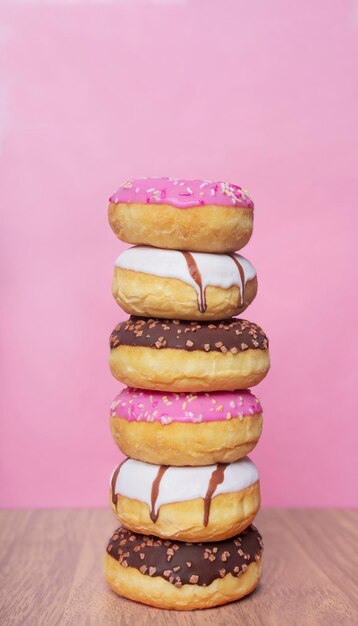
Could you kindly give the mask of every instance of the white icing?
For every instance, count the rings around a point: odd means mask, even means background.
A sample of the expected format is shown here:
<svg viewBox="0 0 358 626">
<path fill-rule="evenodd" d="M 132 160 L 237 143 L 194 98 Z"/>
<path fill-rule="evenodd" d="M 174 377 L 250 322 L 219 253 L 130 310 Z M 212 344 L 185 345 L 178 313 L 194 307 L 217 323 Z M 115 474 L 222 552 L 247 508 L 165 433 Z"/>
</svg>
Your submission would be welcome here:
<svg viewBox="0 0 358 626">
<path fill-rule="evenodd" d="M 207 492 L 211 475 L 218 465 L 214 464 L 208 466 L 186 467 L 178 467 L 170 466 L 162 477 L 159 487 L 159 492 L 154 511 L 155 515 L 162 504 L 187 501 L 199 498 L 204 498 Z M 122 466 L 117 477 L 115 488 L 115 494 L 120 495 L 146 503 L 151 511 L 151 497 L 152 487 L 160 466 L 132 459 L 128 459 Z M 220 494 L 240 491 L 257 482 L 259 477 L 257 467 L 249 458 L 246 457 L 230 464 L 225 469 L 223 482 L 218 485 L 212 497 Z"/>
<path fill-rule="evenodd" d="M 199 287 L 190 275 L 185 257 L 181 251 L 169 250 L 144 246 L 136 246 L 126 250 L 116 259 L 115 266 L 123 269 L 145 273 L 167 278 L 176 278 L 192 286 L 195 290 L 200 301 L 201 296 Z M 190 252 L 195 261 L 201 275 L 203 292 L 208 285 L 227 289 L 234 285 L 239 286 L 242 300 L 243 292 L 243 287 L 239 270 L 232 258 L 227 254 L 219 254 Z M 250 262 L 239 254 L 234 254 L 244 271 L 245 283 L 256 276 L 256 270 Z"/>
</svg>

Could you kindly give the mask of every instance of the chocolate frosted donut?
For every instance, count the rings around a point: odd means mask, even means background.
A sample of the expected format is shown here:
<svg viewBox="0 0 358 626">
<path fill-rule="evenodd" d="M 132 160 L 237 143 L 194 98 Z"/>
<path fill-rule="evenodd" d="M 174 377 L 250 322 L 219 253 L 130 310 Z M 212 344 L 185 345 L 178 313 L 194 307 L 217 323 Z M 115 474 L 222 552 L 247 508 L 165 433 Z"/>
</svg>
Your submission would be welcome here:
<svg viewBox="0 0 358 626">
<path fill-rule="evenodd" d="M 257 291 L 257 283 L 256 270 L 248 260 L 237 254 L 213 254 L 161 249 L 145 246 L 136 246 L 124 251 L 116 260 L 112 286 L 112 293 L 118 303 L 127 313 L 148 317 L 178 318 L 192 320 L 214 320 L 228 318 L 244 311 L 254 298 Z"/>
<path fill-rule="evenodd" d="M 176 320 L 147 319 L 131 316 L 128 320 L 117 325 L 110 336 L 110 368 L 113 375 L 128 386 L 164 391 L 182 391 L 191 392 L 224 390 L 232 390 L 254 386 L 262 380 L 269 370 L 268 338 L 260 327 L 249 321 L 235 318 L 214 322 L 187 322 Z"/>
<path fill-rule="evenodd" d="M 121 527 L 114 533 L 109 542 L 105 559 L 105 575 L 108 583 L 115 592 L 125 597 L 161 608 L 169 608 L 182 610 L 212 607 L 238 599 L 248 594 L 256 587 L 261 575 L 263 546 L 261 535 L 252 524 L 240 534 L 230 539 L 219 542 L 201 543 L 185 543 L 177 541 L 161 540 L 156 537 L 137 534 Z"/>
<path fill-rule="evenodd" d="M 183 466 L 207 465 L 219 462 L 233 462 L 248 454 L 255 446 L 261 434 L 262 426 L 262 408 L 258 399 L 248 390 L 205 393 L 174 393 L 125 388 L 116 397 L 111 405 L 110 414 L 111 431 L 114 439 L 125 455 L 150 463 Z"/>
<path fill-rule="evenodd" d="M 183 541 L 203 541 L 222 540 L 242 532 L 253 520 L 258 511 L 260 504 L 259 474 L 255 464 L 246 457 L 236 462 L 192 467 L 177 467 L 169 465 L 155 465 L 128 458 L 121 463 L 113 473 L 111 480 L 111 497 L 112 507 L 121 523 L 127 528 L 136 532 L 155 535 L 163 538 L 176 539 Z"/>
<path fill-rule="evenodd" d="M 236 185 L 230 183 L 196 179 L 191 180 L 164 178 L 142 178 L 130 180 L 120 186 L 110 199 L 109 210 L 109 223 L 116 236 L 128 243 L 149 245 L 161 248 L 209 252 L 232 252 L 241 248 L 249 241 L 252 233 L 254 204 L 247 191 Z"/>
</svg>

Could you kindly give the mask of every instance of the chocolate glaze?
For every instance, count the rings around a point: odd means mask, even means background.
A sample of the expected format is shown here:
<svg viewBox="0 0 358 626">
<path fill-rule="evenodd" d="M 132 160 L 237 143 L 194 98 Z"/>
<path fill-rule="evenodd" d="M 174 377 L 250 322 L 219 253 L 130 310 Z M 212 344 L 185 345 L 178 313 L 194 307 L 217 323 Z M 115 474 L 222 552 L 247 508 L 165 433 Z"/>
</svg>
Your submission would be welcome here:
<svg viewBox="0 0 358 626">
<path fill-rule="evenodd" d="M 118 528 L 111 538 L 106 552 L 124 567 L 132 567 L 137 569 L 143 574 L 151 576 L 160 576 L 175 586 L 180 587 L 184 584 L 196 584 L 200 586 L 210 585 L 215 579 L 222 578 L 229 573 L 237 577 L 243 574 L 251 563 L 260 560 L 263 548 L 261 535 L 254 526 L 250 525 L 245 531 L 233 538 L 218 542 L 198 543 L 186 543 L 177 541 L 163 540 L 156 537 L 134 533 L 122 527 Z"/>
<path fill-rule="evenodd" d="M 181 349 L 190 351 L 199 350 L 208 352 L 213 351 L 225 353 L 229 351 L 234 354 L 249 349 L 268 349 L 268 338 L 259 326 L 246 320 L 235 318 L 212 322 L 201 322 L 159 319 L 155 318 L 143 318 L 132 316 L 127 320 L 117 325 L 110 336 L 110 348 L 113 349 L 121 345 L 150 347 L 159 349 L 164 348 Z"/>
<path fill-rule="evenodd" d="M 159 508 L 156 514 L 155 511 L 155 506 L 159 493 L 160 483 L 164 474 L 167 470 L 169 466 L 161 465 L 159 468 L 157 475 L 152 485 L 151 494 L 151 506 L 150 517 L 154 524 L 156 522 L 159 516 Z"/>
<path fill-rule="evenodd" d="M 224 472 L 229 463 L 218 463 L 216 469 L 212 473 L 204 500 L 204 519 L 203 523 L 205 527 L 208 525 L 209 519 L 212 496 L 213 496 L 219 484 L 223 483 L 224 477 Z"/>
</svg>

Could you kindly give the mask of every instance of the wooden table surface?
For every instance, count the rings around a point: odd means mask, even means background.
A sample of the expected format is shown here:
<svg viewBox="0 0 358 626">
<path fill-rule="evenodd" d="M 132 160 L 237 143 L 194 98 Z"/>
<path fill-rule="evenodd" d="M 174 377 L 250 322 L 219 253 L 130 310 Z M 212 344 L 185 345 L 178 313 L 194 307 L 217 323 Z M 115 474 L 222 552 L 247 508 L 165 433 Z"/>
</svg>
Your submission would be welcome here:
<svg viewBox="0 0 358 626">
<path fill-rule="evenodd" d="M 120 598 L 107 589 L 102 574 L 102 558 L 107 540 L 116 526 L 116 522 L 109 510 L 22 510 L 0 512 L 1 549 L 0 566 L 0 625 L 47 626 L 63 625 L 86 626 L 145 626 L 149 624 L 183 626 L 234 626 L 240 624 L 248 626 L 356 625 L 358 620 L 357 559 L 358 512 L 350 510 L 261 510 L 255 521 L 263 535 L 265 546 L 265 563 L 263 579 L 257 590 L 248 598 L 220 608 L 189 612 L 164 611 L 148 607 Z"/>
</svg>

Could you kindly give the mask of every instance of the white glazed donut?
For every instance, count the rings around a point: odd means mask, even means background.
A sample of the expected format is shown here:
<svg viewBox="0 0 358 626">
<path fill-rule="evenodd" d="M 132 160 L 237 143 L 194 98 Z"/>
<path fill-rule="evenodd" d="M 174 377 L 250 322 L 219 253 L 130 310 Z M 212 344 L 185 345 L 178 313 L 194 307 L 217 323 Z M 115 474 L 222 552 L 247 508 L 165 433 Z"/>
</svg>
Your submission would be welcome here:
<svg viewBox="0 0 358 626">
<path fill-rule="evenodd" d="M 250 459 L 244 458 L 234 463 L 192 467 L 179 467 L 149 464 L 132 459 L 125 459 L 115 470 L 111 479 L 111 497 L 113 507 L 121 523 L 132 531 L 185 541 L 208 541 L 225 539 L 241 532 L 252 522 L 260 504 L 259 476 L 257 468 Z"/>
<path fill-rule="evenodd" d="M 112 288 L 112 292 L 119 305 L 129 314 L 167 318 L 217 320 L 231 317 L 244 311 L 254 298 L 257 291 L 256 270 L 248 260 L 237 254 L 214 254 L 163 249 L 144 246 L 136 246 L 125 251 L 116 259 Z"/>
</svg>

